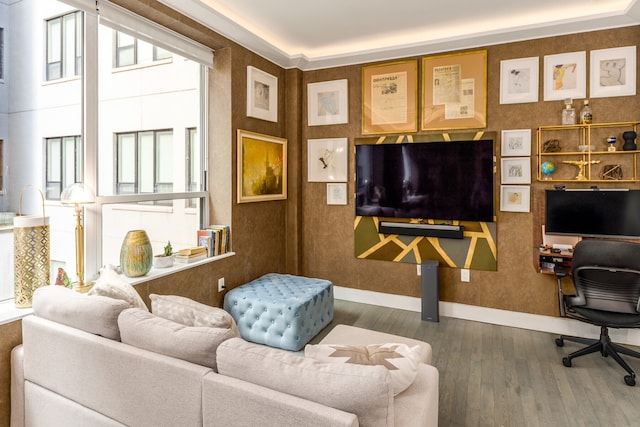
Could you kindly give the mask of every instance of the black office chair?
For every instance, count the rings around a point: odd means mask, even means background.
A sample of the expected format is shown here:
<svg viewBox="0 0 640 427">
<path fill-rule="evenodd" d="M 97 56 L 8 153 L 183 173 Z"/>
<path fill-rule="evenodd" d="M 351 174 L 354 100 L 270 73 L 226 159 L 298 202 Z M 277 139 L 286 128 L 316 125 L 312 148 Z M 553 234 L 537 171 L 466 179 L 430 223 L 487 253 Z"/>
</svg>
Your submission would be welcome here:
<svg viewBox="0 0 640 427">
<path fill-rule="evenodd" d="M 577 295 L 565 295 L 562 299 L 566 307 L 566 316 L 602 327 L 598 340 L 563 335 L 555 340 L 557 346 L 562 347 L 565 340 L 589 345 L 561 359 L 564 366 L 572 367 L 572 359 L 599 351 L 603 357 L 610 356 L 629 373 L 623 379 L 628 386 L 635 386 L 635 372 L 622 358 L 620 354 L 640 358 L 640 353 L 611 342 L 607 328 L 640 328 L 640 244 L 619 241 L 583 240 L 576 245 L 573 256 L 571 271 Z"/>
</svg>

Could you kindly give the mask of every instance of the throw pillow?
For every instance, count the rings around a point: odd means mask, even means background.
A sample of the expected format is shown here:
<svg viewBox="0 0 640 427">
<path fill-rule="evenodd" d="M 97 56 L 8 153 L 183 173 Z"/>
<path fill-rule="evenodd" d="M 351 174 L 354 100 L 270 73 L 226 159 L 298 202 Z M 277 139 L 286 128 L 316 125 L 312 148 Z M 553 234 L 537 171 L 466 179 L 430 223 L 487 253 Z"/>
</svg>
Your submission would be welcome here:
<svg viewBox="0 0 640 427">
<path fill-rule="evenodd" d="M 52 285 L 39 288 L 34 292 L 32 306 L 35 315 L 40 317 L 97 335 L 114 340 L 120 340 L 120 333 L 117 320 L 121 312 L 130 306 L 122 300 L 99 296 L 89 297 L 85 295 L 64 287 Z"/>
<path fill-rule="evenodd" d="M 232 377 L 348 412 L 357 415 L 360 426 L 394 426 L 394 409 L 393 389 L 388 371 L 380 366 L 364 366 L 360 365 L 324 363 L 283 350 L 247 342 L 238 337 L 223 342 L 218 348 L 217 353 L 218 370 L 220 374 Z"/>
<path fill-rule="evenodd" d="M 184 297 L 172 295 L 164 295 L 150 294 L 152 312 L 158 316 L 189 326 L 202 326 L 231 329 L 236 337 L 241 337 L 234 318 L 230 314 L 221 308 L 209 306 Z"/>
<path fill-rule="evenodd" d="M 130 308 L 123 311 L 118 318 L 122 342 L 130 345 L 211 368 L 217 373 L 216 350 L 219 345 L 226 340 L 235 337 L 229 329 L 202 327 L 191 327 L 159 317 L 145 310 L 136 308 Z"/>
<path fill-rule="evenodd" d="M 128 283 L 119 276 L 112 266 L 107 266 L 103 268 L 100 276 L 88 293 L 89 296 L 99 295 L 122 300 L 127 302 L 130 307 L 144 309 L 148 311 L 148 308 L 134 287 Z"/>
<path fill-rule="evenodd" d="M 418 346 L 410 347 L 405 344 L 387 343 L 385 344 L 375 344 L 363 346 L 331 345 L 306 345 L 305 350 L 305 356 L 322 362 L 359 364 L 366 365 L 381 365 L 389 370 L 394 388 L 394 395 L 397 395 L 408 388 L 413 382 L 417 376 L 420 359 L 420 350 Z"/>
</svg>

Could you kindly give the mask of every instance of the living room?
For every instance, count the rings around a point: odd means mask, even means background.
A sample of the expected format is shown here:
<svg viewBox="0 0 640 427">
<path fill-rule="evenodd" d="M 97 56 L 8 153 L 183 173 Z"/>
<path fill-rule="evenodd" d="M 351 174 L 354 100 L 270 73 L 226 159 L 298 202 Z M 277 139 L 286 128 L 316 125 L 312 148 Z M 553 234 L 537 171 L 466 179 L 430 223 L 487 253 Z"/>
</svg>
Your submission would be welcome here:
<svg viewBox="0 0 640 427">
<path fill-rule="evenodd" d="M 231 289 L 270 271 L 330 279 L 337 288 L 335 297 L 419 312 L 421 291 L 415 263 L 356 258 L 354 199 L 349 195 L 347 205 L 327 205 L 325 184 L 307 181 L 307 139 L 347 137 L 350 149 L 362 135 L 362 68 L 375 62 L 368 62 L 306 70 L 282 67 L 159 2 L 122 0 L 113 2 L 211 48 L 215 53 L 210 85 L 210 140 L 218 158 L 213 179 L 223 183 L 211 197 L 211 222 L 231 224 L 233 256 L 137 285 L 136 289 L 148 303 L 151 292 L 181 295 L 215 306 L 221 306 L 224 293 L 218 293 L 217 280 L 224 277 L 227 288 Z M 531 180 L 531 210 L 527 213 L 496 211 L 494 249 L 497 268 L 493 271 L 469 268 L 469 282 L 461 281 L 461 268 L 442 267 L 439 272 L 441 315 L 563 333 L 568 324 L 559 316 L 555 278 L 538 272 L 537 253 L 541 241 L 543 191 L 551 187 L 547 182 Z M 600 27 L 574 34 L 540 36 L 536 38 L 477 46 L 471 43 L 458 49 L 403 56 L 402 60 L 420 60 L 431 55 L 481 49 L 487 50 L 486 124 L 482 131 L 499 133 L 508 129 L 532 129 L 532 136 L 540 125 L 560 124 L 562 101 L 542 101 L 518 104 L 500 104 L 500 61 L 528 57 L 543 57 L 547 55 L 638 45 L 639 35 L 637 4 L 630 9 L 627 25 L 612 28 Z M 286 200 L 251 203 L 235 203 L 237 167 L 236 132 L 240 129 L 288 139 L 288 188 Z M 348 123 L 328 126 L 307 126 L 307 84 L 347 79 L 349 100 Z M 278 78 L 278 117 L 275 123 L 246 116 L 247 69 L 249 65 Z M 17 320 L 0 325 L 0 364 L 0 424 L 8 424 L 9 400 L 9 352 L 21 339 L 21 323 Z M 637 95 L 591 99 L 595 123 L 638 121 L 640 105 Z M 354 157 L 349 157 L 348 195 L 355 194 Z M 638 337 L 630 337 L 630 344 L 639 345 Z M 532 155 L 531 166 L 535 177 L 536 163 Z M 576 183 L 575 188 L 589 186 Z M 638 188 L 636 183 L 625 187 Z"/>
</svg>

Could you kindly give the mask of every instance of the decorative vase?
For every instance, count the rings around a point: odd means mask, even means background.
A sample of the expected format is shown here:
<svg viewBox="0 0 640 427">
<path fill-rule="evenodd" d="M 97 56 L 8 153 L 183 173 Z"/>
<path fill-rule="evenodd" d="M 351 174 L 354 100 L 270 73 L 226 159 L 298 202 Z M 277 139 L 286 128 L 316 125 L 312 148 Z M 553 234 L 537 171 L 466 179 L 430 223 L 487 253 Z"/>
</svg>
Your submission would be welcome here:
<svg viewBox="0 0 640 427">
<path fill-rule="evenodd" d="M 622 136 L 625 142 L 623 146 L 623 150 L 628 151 L 632 151 L 637 149 L 637 145 L 635 142 L 636 136 L 637 138 L 637 133 L 634 131 L 625 131 Z"/>
<path fill-rule="evenodd" d="M 143 230 L 132 230 L 127 233 L 122 244 L 120 255 L 120 265 L 123 272 L 127 277 L 137 277 L 142 276 L 149 272 L 152 266 L 153 260 L 152 248 L 147 233 Z"/>
</svg>

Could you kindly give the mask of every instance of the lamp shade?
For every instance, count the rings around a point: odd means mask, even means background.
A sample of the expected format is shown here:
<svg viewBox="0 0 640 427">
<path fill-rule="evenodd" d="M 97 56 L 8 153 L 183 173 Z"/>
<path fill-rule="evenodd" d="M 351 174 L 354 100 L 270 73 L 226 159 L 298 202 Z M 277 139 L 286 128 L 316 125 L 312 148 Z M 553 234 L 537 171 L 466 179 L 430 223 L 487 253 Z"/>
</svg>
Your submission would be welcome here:
<svg viewBox="0 0 640 427">
<path fill-rule="evenodd" d="M 64 204 L 86 204 L 95 202 L 95 196 L 93 192 L 89 187 L 84 184 L 80 183 L 74 183 L 63 190 L 60 198 L 60 202 Z"/>
</svg>

